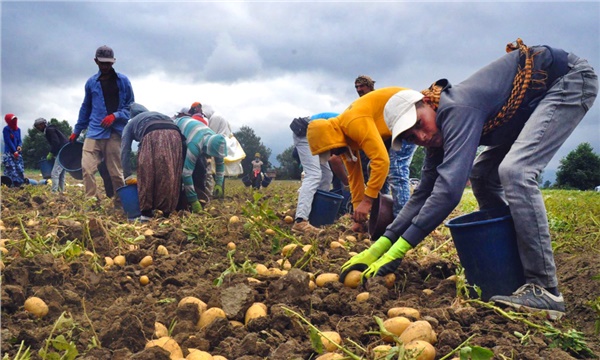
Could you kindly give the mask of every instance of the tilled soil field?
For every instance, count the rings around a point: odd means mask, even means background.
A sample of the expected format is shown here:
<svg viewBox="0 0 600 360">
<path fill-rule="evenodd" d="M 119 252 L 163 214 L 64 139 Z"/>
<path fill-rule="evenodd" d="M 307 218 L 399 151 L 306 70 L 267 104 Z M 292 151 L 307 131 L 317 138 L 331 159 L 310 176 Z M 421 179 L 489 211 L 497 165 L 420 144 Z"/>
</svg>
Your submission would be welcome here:
<svg viewBox="0 0 600 360">
<path fill-rule="evenodd" d="M 597 358 L 600 348 L 597 330 L 599 315 L 589 304 L 600 295 L 600 263 L 597 252 L 556 253 L 560 285 L 568 308 L 564 320 L 548 323 L 542 315 L 503 312 L 486 303 L 465 298 L 459 264 L 448 230 L 442 226 L 406 256 L 391 284 L 378 277 L 354 289 L 336 281 L 312 288 L 311 279 L 323 273 L 336 273 L 351 254 L 369 247 L 367 236 L 350 232 L 350 219 L 344 216 L 318 236 L 293 236 L 285 217 L 294 213 L 298 182 L 277 181 L 256 192 L 236 181 L 228 181 L 225 199 L 208 203 L 203 214 L 180 212 L 167 219 L 156 216 L 150 223 L 132 223 L 105 198 L 98 209 L 89 205 L 80 186 L 69 186 L 65 195 L 51 194 L 46 186 L 31 186 L 20 189 L 2 188 L 2 219 L 1 350 L 3 359 L 22 359 L 26 348 L 31 359 L 160 359 L 193 358 L 194 349 L 229 359 L 312 359 L 322 356 L 322 342 L 317 340 L 321 331 L 338 331 L 342 340 L 339 358 L 374 359 L 373 348 L 384 343 L 376 319 L 386 320 L 389 308 L 410 307 L 418 310 L 420 319 L 428 322 L 438 338 L 432 341 L 436 352 L 435 359 L 452 359 L 472 348 L 474 360 L 477 350 L 491 350 L 494 359 L 576 359 Z M 201 324 L 205 309 L 194 304 L 179 305 L 180 300 L 189 296 L 199 299 L 209 308 L 221 308 L 224 315 L 206 325 Z M 40 319 L 24 309 L 25 300 L 35 295 L 48 305 L 48 313 Z M 147 347 L 148 342 L 166 333 L 182 352 L 169 352 L 160 347 Z M 266 305 L 266 315 L 245 323 L 246 310 L 257 301 Z M 400 359 L 401 346 L 396 346 L 387 358 Z M 110 264 L 119 254 L 125 257 L 125 265 Z M 282 255 L 282 248 L 290 243 L 298 246 Z M 369 292 L 367 300 L 357 301 L 357 294 Z M 152 256 L 152 264 L 139 264 L 146 256 Z M 256 265 L 279 270 L 260 271 Z M 166 329 L 157 330 L 155 323 L 162 323 Z M 406 351 L 404 359 L 416 358 Z M 146 275 L 148 284 L 139 281 Z"/>
</svg>

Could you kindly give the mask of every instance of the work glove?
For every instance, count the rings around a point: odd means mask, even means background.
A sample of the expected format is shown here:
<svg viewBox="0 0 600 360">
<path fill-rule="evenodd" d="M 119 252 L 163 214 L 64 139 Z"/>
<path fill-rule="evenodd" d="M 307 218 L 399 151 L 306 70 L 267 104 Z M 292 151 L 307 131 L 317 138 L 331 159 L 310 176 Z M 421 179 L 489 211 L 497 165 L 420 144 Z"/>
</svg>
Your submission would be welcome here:
<svg viewBox="0 0 600 360">
<path fill-rule="evenodd" d="M 14 158 L 17 159 L 19 158 L 19 152 L 17 151 L 13 153 Z"/>
<path fill-rule="evenodd" d="M 50 152 L 49 152 L 46 157 L 46 160 L 51 161 L 54 157 L 54 155 Z"/>
<path fill-rule="evenodd" d="M 339 281 L 343 282 L 348 273 L 353 270 L 364 271 L 392 246 L 391 240 L 383 236 L 382 236 L 367 249 L 354 256 L 342 265 Z"/>
<path fill-rule="evenodd" d="M 113 114 L 109 114 L 111 115 L 107 115 L 102 121 L 100 125 L 105 128 L 107 128 L 111 126 L 115 120 L 115 115 Z"/>
<path fill-rule="evenodd" d="M 72 143 L 73 143 L 77 140 L 78 136 L 78 134 L 74 133 L 72 133 L 69 138 L 69 142 Z"/>
<path fill-rule="evenodd" d="M 137 180 L 135 176 L 131 175 L 125 179 L 125 184 L 128 185 L 133 185 L 137 184 Z"/>
<path fill-rule="evenodd" d="M 224 194 L 223 189 L 221 185 L 215 185 L 213 192 L 213 197 L 216 198 L 223 198 L 224 196 Z"/>
<path fill-rule="evenodd" d="M 191 203 L 192 212 L 195 213 L 200 213 L 202 211 L 202 207 L 199 201 L 197 200 Z"/>
<path fill-rule="evenodd" d="M 412 247 L 407 241 L 400 237 L 384 255 L 371 264 L 369 266 L 362 274 L 361 278 L 363 282 L 368 278 L 375 276 L 384 276 L 394 272 L 400 264 L 404 256 Z"/>
</svg>

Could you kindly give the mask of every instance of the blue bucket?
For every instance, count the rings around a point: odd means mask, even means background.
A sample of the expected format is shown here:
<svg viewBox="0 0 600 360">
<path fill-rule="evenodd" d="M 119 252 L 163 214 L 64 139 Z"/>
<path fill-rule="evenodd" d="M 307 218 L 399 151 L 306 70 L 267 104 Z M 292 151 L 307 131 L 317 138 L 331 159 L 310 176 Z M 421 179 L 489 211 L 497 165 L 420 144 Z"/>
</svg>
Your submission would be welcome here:
<svg viewBox="0 0 600 360">
<path fill-rule="evenodd" d="M 510 295 L 525 282 L 522 264 L 519 256 L 514 225 L 508 206 L 504 207 L 478 211 L 452 219 L 445 224 L 449 228 L 461 263 L 465 271 L 466 279 L 470 285 L 476 285 L 482 290 L 482 300 L 488 301 L 491 296 L 498 295 Z"/>
<path fill-rule="evenodd" d="M 83 142 L 75 142 L 71 143 L 69 142 L 63 146 L 60 150 L 58 154 L 57 159 L 62 167 L 74 178 L 78 180 L 83 180 L 82 167 L 82 160 Z"/>
<path fill-rule="evenodd" d="M 46 179 L 50 179 L 55 160 L 51 160 L 43 159 L 38 162 L 41 172 L 43 178 Z"/>
<path fill-rule="evenodd" d="M 123 208 L 127 215 L 128 219 L 134 219 L 142 215 L 140 210 L 137 186 L 138 185 L 134 184 L 132 185 L 128 185 L 121 187 L 116 190 L 119 197 L 120 197 Z"/>
<path fill-rule="evenodd" d="M 344 199 L 344 197 L 335 193 L 319 190 L 317 190 L 314 196 L 312 204 L 311 212 L 309 216 L 309 222 L 315 227 L 334 223 L 341 205 Z"/>
</svg>

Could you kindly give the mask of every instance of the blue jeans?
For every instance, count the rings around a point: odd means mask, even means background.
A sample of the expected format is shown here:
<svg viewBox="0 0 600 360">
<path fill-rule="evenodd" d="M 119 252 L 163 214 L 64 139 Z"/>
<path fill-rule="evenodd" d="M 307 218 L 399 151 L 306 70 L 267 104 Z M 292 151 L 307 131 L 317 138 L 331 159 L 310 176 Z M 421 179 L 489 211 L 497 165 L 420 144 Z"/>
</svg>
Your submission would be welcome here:
<svg viewBox="0 0 600 360">
<path fill-rule="evenodd" d="M 570 53 L 568 57 L 570 71 L 553 83 L 528 120 L 514 143 L 486 148 L 476 159 L 470 177 L 472 188 L 481 209 L 509 205 L 516 232 L 517 242 L 526 282 L 549 288 L 558 285 L 546 211 L 542 195 L 536 179 L 582 119 L 595 100 L 598 90 L 598 79 L 588 62 Z"/>
<path fill-rule="evenodd" d="M 321 165 L 318 155 L 312 155 L 308 142 L 306 137 L 299 137 L 293 133 L 293 140 L 299 156 L 305 175 L 299 190 L 297 207 L 295 217 L 308 220 L 310 214 L 314 196 L 317 190 L 329 191 L 332 182 L 333 174 L 328 163 Z"/>
<path fill-rule="evenodd" d="M 417 145 L 404 141 L 401 149 L 397 151 L 390 149 L 389 153 L 390 161 L 390 165 L 388 177 L 386 183 L 388 183 L 393 197 L 393 215 L 396 217 L 404 205 L 408 202 L 410 195 L 410 186 L 409 182 L 410 172 L 409 168 Z M 382 192 L 387 193 L 384 185 Z"/>
</svg>

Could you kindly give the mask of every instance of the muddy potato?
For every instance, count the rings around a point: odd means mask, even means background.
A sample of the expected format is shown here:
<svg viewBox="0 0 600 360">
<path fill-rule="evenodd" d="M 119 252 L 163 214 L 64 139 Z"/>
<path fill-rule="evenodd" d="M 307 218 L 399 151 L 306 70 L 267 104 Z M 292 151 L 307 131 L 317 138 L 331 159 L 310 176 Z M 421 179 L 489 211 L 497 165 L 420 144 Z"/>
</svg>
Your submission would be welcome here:
<svg viewBox="0 0 600 360">
<path fill-rule="evenodd" d="M 170 353 L 170 359 L 175 360 L 179 360 L 183 358 L 183 353 L 178 343 L 172 338 L 168 336 L 166 336 L 158 339 L 149 341 L 145 346 L 145 348 L 149 348 L 155 346 L 160 347 Z"/>
<path fill-rule="evenodd" d="M 149 279 L 148 276 L 144 275 L 142 275 L 141 277 L 140 275 L 139 281 L 142 286 L 144 286 L 148 284 L 149 283 Z"/>
<path fill-rule="evenodd" d="M 256 302 L 250 306 L 247 310 L 245 316 L 245 322 L 246 326 L 251 320 L 261 317 L 263 317 L 267 316 L 267 307 L 264 303 Z"/>
<path fill-rule="evenodd" d="M 113 260 L 114 264 L 121 267 L 125 266 L 126 262 L 126 260 L 125 256 L 121 255 L 117 255 Z"/>
<path fill-rule="evenodd" d="M 190 353 L 188 355 L 185 359 L 188 360 L 214 360 L 214 358 L 210 353 L 196 349 L 189 349 Z"/>
<path fill-rule="evenodd" d="M 234 250 L 235 250 L 237 246 L 236 245 L 234 242 L 230 242 L 227 244 L 227 248 L 229 251 Z"/>
<path fill-rule="evenodd" d="M 366 302 L 368 300 L 369 296 L 369 292 L 361 292 L 363 293 L 359 293 L 356 297 L 356 301 L 359 303 Z"/>
<path fill-rule="evenodd" d="M 343 247 L 343 246 L 340 242 L 336 241 L 332 241 L 330 244 L 330 248 L 333 249 Z"/>
<path fill-rule="evenodd" d="M 157 254 L 165 256 L 169 254 L 168 249 L 163 245 L 159 245 L 156 250 Z"/>
<path fill-rule="evenodd" d="M 429 343 L 425 341 L 421 340 L 414 340 L 405 345 L 405 350 L 410 351 L 410 354 L 414 357 L 416 356 L 415 360 L 434 360 L 436 355 L 436 351 L 434 347 Z"/>
<path fill-rule="evenodd" d="M 291 263 L 286 259 L 279 259 L 276 261 L 280 268 L 287 270 L 291 269 L 292 267 Z"/>
<path fill-rule="evenodd" d="M 357 288 L 361 282 L 361 278 L 362 272 L 358 270 L 351 270 L 346 276 L 344 280 L 344 284 L 346 287 L 353 288 Z"/>
<path fill-rule="evenodd" d="M 114 264 L 114 260 L 111 258 L 107 256 L 106 258 L 105 256 L 105 266 L 108 267 L 115 265 Z"/>
<path fill-rule="evenodd" d="M 437 337 L 434 332 L 429 322 L 424 320 L 417 320 L 409 325 L 400 336 L 400 339 L 404 345 L 414 340 L 423 340 L 427 342 L 432 344 L 436 342 Z"/>
<path fill-rule="evenodd" d="M 229 322 L 234 329 L 236 328 L 240 328 L 244 327 L 244 324 L 238 321 L 234 320 L 230 320 Z"/>
<path fill-rule="evenodd" d="M 385 345 L 379 345 L 375 347 L 372 349 L 373 359 L 376 360 L 382 360 L 386 358 L 386 357 L 389 353 L 392 347 L 391 345 L 387 345 L 383 344 Z"/>
<path fill-rule="evenodd" d="M 419 320 L 420 318 L 420 312 L 416 309 L 409 307 L 393 307 L 388 310 L 387 315 L 390 318 L 394 317 L 401 316 L 408 318 L 414 321 L 415 320 Z"/>
<path fill-rule="evenodd" d="M 283 247 L 281 251 L 281 255 L 284 256 L 284 257 L 289 255 L 298 245 L 299 244 L 291 243 L 293 244 L 289 244 Z"/>
<path fill-rule="evenodd" d="M 339 281 L 339 275 L 335 273 L 325 273 L 318 275 L 315 280 L 316 285 L 320 287 L 323 287 L 326 283 L 331 282 L 335 282 Z"/>
<path fill-rule="evenodd" d="M 275 231 L 273 229 L 269 228 L 265 230 L 265 234 L 268 235 L 275 235 Z"/>
<path fill-rule="evenodd" d="M 226 314 L 225 313 L 222 309 L 215 307 L 208 309 L 201 314 L 198 324 L 198 327 L 201 329 L 213 322 L 215 319 L 220 317 L 222 318 L 226 318 Z"/>
<path fill-rule="evenodd" d="M 138 264 L 144 268 L 149 266 L 152 265 L 153 261 L 152 257 L 148 255 L 143 258 L 139 261 L 141 262 Z"/>
<path fill-rule="evenodd" d="M 289 215 L 284 217 L 284 222 L 288 224 L 289 224 L 293 223 L 294 219 L 290 216 Z"/>
<path fill-rule="evenodd" d="M 338 350 L 338 348 L 335 344 L 341 345 L 342 341 L 341 337 L 338 332 L 332 331 L 323 331 L 321 336 L 321 340 L 326 351 L 331 352 Z"/>
<path fill-rule="evenodd" d="M 397 276 L 393 273 L 391 273 L 384 276 L 385 284 L 385 286 L 389 289 L 393 288 L 395 283 L 396 277 Z"/>
<path fill-rule="evenodd" d="M 256 264 L 255 269 L 259 275 L 267 275 L 268 273 L 268 269 L 265 265 L 261 264 Z"/>
<path fill-rule="evenodd" d="M 155 330 L 154 331 L 154 336 L 158 338 L 168 336 L 168 330 L 166 326 L 159 322 L 155 322 L 154 325 Z"/>
<path fill-rule="evenodd" d="M 39 318 L 41 318 L 48 314 L 49 310 L 48 306 L 41 298 L 37 297 L 29 297 L 24 304 L 24 309 Z"/>
<path fill-rule="evenodd" d="M 399 316 L 397 317 L 389 318 L 383 322 L 384 328 L 389 332 L 396 336 L 400 336 L 408 327 L 412 322 L 406 317 Z M 394 342 L 394 338 L 392 336 L 388 335 L 381 334 L 382 340 L 389 343 Z"/>
<path fill-rule="evenodd" d="M 305 252 L 309 252 L 312 248 L 313 246 L 310 244 L 306 244 L 308 245 L 304 245 L 302 248 L 303 251 Z"/>
<path fill-rule="evenodd" d="M 317 360 L 328 360 L 343 359 L 345 358 L 342 354 L 330 352 L 329 352 L 321 355 L 314 359 Z"/>
<path fill-rule="evenodd" d="M 207 308 L 207 304 L 201 300 L 197 298 L 192 296 L 188 296 L 181 299 L 178 304 L 178 308 L 184 305 L 189 303 L 196 304 L 198 308 L 198 314 L 201 316 L 203 312 L 205 312 Z"/>
<path fill-rule="evenodd" d="M 235 216 L 231 216 L 229 220 L 229 224 L 235 224 L 240 222 L 240 221 L 239 217 L 234 215 Z"/>
<path fill-rule="evenodd" d="M 312 291 L 316 288 L 316 285 L 314 281 L 313 280 L 309 280 L 309 290 Z"/>
</svg>

